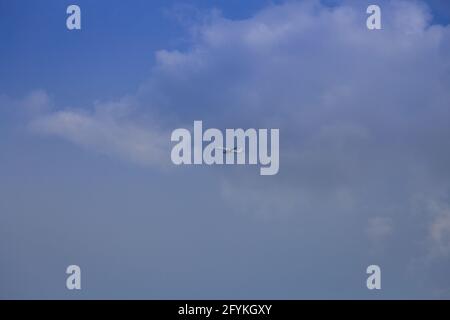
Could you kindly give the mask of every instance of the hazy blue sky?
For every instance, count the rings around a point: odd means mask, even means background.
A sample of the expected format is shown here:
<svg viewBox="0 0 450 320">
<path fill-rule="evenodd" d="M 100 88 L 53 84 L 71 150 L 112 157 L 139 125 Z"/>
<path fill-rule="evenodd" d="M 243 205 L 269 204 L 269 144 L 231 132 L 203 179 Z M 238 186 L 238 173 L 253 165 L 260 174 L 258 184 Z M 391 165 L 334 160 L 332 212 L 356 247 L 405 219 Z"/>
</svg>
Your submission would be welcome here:
<svg viewBox="0 0 450 320">
<path fill-rule="evenodd" d="M 450 26 L 450 1 L 300 1 L 232 0 L 212 1 L 0 0 L 0 298 L 268 298 L 450 298 Z M 260 176 L 256 166 L 173 166 L 170 159 L 170 131 L 180 127 L 191 127 L 194 120 L 203 120 L 205 127 L 232 128 L 280 128 L 280 172 L 274 176 Z M 67 291 L 65 268 L 72 263 L 82 268 L 82 291 Z M 370 31 L 366 28 L 366 7 L 374 2 L 382 8 L 382 30 Z M 66 30 L 66 7 L 75 2 L 82 10 L 82 31 Z M 371 264 L 381 265 L 382 291 L 369 291 L 366 287 L 366 267 Z"/>
</svg>

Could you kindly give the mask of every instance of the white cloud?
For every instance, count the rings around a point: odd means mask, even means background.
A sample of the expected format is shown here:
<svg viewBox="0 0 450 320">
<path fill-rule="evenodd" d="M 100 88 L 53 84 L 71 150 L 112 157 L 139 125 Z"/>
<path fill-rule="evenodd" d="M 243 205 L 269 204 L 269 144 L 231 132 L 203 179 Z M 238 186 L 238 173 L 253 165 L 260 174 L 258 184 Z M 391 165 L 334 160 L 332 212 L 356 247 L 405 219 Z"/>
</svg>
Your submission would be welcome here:
<svg viewBox="0 0 450 320">
<path fill-rule="evenodd" d="M 450 98 L 448 68 L 450 64 L 450 27 L 430 26 L 430 15 L 425 6 L 417 2 L 403 1 L 383 1 L 383 31 L 368 31 L 365 25 L 366 12 L 353 1 L 333 8 L 325 7 L 318 1 L 303 1 L 270 6 L 246 20 L 229 20 L 215 12 L 191 27 L 193 35 L 188 50 L 162 50 L 156 53 L 156 65 L 149 78 L 134 96 L 131 103 L 115 102 L 95 106 L 93 110 L 65 110 L 47 114 L 34 120 L 34 126 L 44 132 L 62 137 L 80 145 L 139 163 L 160 164 L 171 162 L 165 152 L 171 145 L 165 132 L 181 126 L 191 125 L 193 120 L 200 119 L 209 127 L 232 127 L 280 128 L 281 150 L 280 174 L 269 185 L 262 183 L 254 188 L 248 176 L 232 175 L 224 178 L 230 187 L 225 189 L 224 198 L 232 201 L 231 190 L 241 190 L 244 207 L 251 207 L 263 198 L 267 203 L 263 208 L 275 208 L 282 201 L 288 211 L 294 212 L 305 203 L 320 203 L 320 201 L 298 201 L 299 193 L 290 190 L 306 190 L 305 199 L 329 199 L 329 212 L 346 202 L 347 211 L 366 212 L 366 206 L 373 206 L 375 211 L 383 212 L 383 201 L 391 201 L 393 187 L 404 190 L 398 197 L 398 202 L 407 203 L 412 195 L 436 179 L 445 181 L 450 175 L 447 170 L 442 170 L 450 159 L 450 153 L 439 145 L 439 141 L 446 141 L 450 134 L 448 123 Z M 138 120 L 145 117 L 157 123 L 159 127 Z M 270 209 L 276 216 L 278 210 Z"/>
<path fill-rule="evenodd" d="M 39 114 L 51 110 L 52 106 L 51 100 L 49 96 L 46 91 L 42 90 L 34 90 L 28 95 L 20 102 L 32 115 Z"/>
<path fill-rule="evenodd" d="M 430 253 L 433 256 L 448 256 L 450 253 L 450 208 L 445 204 L 440 203 L 433 201 L 430 206 L 430 210 L 433 214 L 433 217 L 429 226 L 429 233 L 431 250 Z"/>
<path fill-rule="evenodd" d="M 155 71 L 146 87 L 149 100 L 184 119 L 201 118 L 212 126 L 280 128 L 280 173 L 270 181 L 237 171 L 227 171 L 222 180 L 222 198 L 232 210 L 262 219 L 284 219 L 314 229 L 314 237 L 340 239 L 346 231 L 351 238 L 364 242 L 361 236 L 369 240 L 368 254 L 388 255 L 399 249 L 391 260 L 406 269 L 412 261 L 428 259 L 426 250 L 430 248 L 443 257 L 448 253 L 448 215 L 434 215 L 424 211 L 418 216 L 412 215 L 410 202 L 417 193 L 427 192 L 431 197 L 450 190 L 450 153 L 443 143 L 450 139 L 450 72 L 450 26 L 431 25 L 430 13 L 423 3 L 407 1 L 382 1 L 383 30 L 369 32 L 365 25 L 365 8 L 355 1 L 333 8 L 324 7 L 316 0 L 269 7 L 249 19 L 236 21 L 217 16 L 197 28 L 192 47 L 185 51 L 159 51 Z M 428 267 L 422 267 L 415 271 L 427 273 Z M 433 260 L 438 267 L 449 263 Z M 428 281 L 435 288 L 442 286 Z M 191 106 L 180 110 L 181 105 Z"/>
<path fill-rule="evenodd" d="M 373 248 L 377 250 L 382 249 L 386 241 L 393 231 L 393 223 L 391 218 L 385 217 L 373 217 L 368 219 L 368 225 L 366 231 L 368 237 L 372 244 Z"/>
<path fill-rule="evenodd" d="M 439 215 L 432 223 L 430 227 L 430 233 L 432 241 L 434 242 L 438 251 L 443 254 L 448 255 L 450 252 L 450 210 L 448 210 L 443 214 Z"/>
<path fill-rule="evenodd" d="M 132 108 L 126 101 L 114 103 L 97 104 L 93 112 L 88 112 L 81 110 L 67 110 L 41 114 L 32 120 L 30 127 L 37 132 L 58 136 L 94 151 L 118 157 L 140 165 L 165 166 L 167 162 L 167 152 L 166 135 L 157 127 L 153 127 L 147 122 L 147 126 L 137 124 L 135 120 L 128 119 L 128 114 Z"/>
<path fill-rule="evenodd" d="M 7 114 L 19 116 L 23 118 L 28 118 L 37 116 L 45 112 L 49 112 L 54 107 L 50 97 L 46 91 L 41 89 L 36 89 L 38 90 L 33 90 L 20 99 L 10 97 L 4 94 L 0 95 L 0 110 L 3 115 Z"/>
</svg>

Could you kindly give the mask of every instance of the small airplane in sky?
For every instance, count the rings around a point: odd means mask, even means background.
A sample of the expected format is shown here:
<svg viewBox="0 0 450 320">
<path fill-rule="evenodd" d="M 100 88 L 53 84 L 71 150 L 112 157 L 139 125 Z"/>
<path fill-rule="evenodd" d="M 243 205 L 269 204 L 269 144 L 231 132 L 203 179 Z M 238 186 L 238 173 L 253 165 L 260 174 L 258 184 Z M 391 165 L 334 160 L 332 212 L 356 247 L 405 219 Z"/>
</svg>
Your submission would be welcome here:
<svg viewBox="0 0 450 320">
<path fill-rule="evenodd" d="M 243 151 L 242 148 L 236 148 L 238 147 L 230 148 L 224 148 L 220 147 L 216 149 L 223 150 L 223 151 L 224 154 L 229 153 L 241 153 Z"/>
</svg>

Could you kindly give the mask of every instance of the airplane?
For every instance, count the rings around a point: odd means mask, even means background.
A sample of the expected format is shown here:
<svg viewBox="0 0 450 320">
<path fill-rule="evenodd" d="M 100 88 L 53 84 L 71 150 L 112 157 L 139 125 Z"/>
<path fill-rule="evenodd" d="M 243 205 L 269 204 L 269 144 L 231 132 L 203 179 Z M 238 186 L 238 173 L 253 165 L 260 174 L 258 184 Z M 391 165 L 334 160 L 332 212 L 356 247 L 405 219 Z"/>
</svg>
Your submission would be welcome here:
<svg viewBox="0 0 450 320">
<path fill-rule="evenodd" d="M 224 148 L 220 147 L 216 149 L 223 150 L 223 151 L 224 154 L 229 153 L 241 153 L 243 151 L 242 148 L 240 148 L 234 147 L 233 149 L 229 148 Z"/>
</svg>

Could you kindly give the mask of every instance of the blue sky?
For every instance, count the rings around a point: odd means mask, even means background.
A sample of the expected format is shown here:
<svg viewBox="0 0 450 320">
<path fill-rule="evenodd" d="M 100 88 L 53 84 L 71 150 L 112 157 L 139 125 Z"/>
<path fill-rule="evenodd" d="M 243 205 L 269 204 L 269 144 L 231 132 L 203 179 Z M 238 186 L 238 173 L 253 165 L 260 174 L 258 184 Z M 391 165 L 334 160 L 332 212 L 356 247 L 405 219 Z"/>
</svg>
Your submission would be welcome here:
<svg viewBox="0 0 450 320">
<path fill-rule="evenodd" d="M 381 1 L 383 31 L 368 31 L 365 26 L 367 1 L 84 1 L 76 1 L 82 11 L 82 31 L 68 31 L 65 26 L 67 1 L 0 1 L 0 252 L 0 298 L 331 298 L 450 298 L 450 184 L 448 151 L 450 104 L 450 7 L 447 1 Z M 170 160 L 170 131 L 191 126 L 194 120 L 203 120 L 206 127 L 231 128 L 280 128 L 280 173 L 274 177 L 261 177 L 255 167 L 174 167 Z M 77 263 L 82 268 L 82 290 L 76 293 L 65 289 L 65 267 Z M 367 291 L 365 269 L 372 263 L 382 267 L 382 291 Z"/>
<path fill-rule="evenodd" d="M 63 99 L 81 100 L 80 104 L 88 103 L 96 99 L 116 98 L 134 91 L 148 76 L 150 70 L 154 64 L 154 52 L 160 49 L 183 49 L 188 45 L 186 30 L 176 16 L 181 14 L 185 20 L 194 20 L 193 15 L 213 9 L 220 10 L 225 18 L 235 20 L 248 18 L 265 6 L 282 2 L 261 0 L 241 1 L 134 1 L 132 5 L 119 1 L 100 2 L 84 1 L 77 2 L 83 9 L 84 25 L 83 32 L 76 33 L 60 28 L 61 21 L 65 21 L 66 16 L 61 17 L 59 13 L 73 2 L 48 0 L 43 3 L 32 1 L 9 1 L 5 0 L 0 3 L 2 15 L 0 35 L 9 44 L 2 49 L 1 68 L 2 72 L 1 85 L 4 91 L 17 96 L 37 88 L 54 88 L 55 99 Z M 445 1 L 427 1 L 434 10 L 434 15 L 439 23 L 448 23 L 450 11 Z M 343 1 L 322 1 L 332 7 Z M 89 82 L 84 81 L 86 77 L 90 78 Z"/>
<path fill-rule="evenodd" d="M 1 37 L 10 44 L 2 50 L 2 87 L 15 94 L 23 94 L 27 90 L 38 87 L 50 87 L 57 91 L 59 99 L 79 99 L 86 103 L 99 98 L 104 99 L 118 97 L 136 90 L 137 86 L 148 77 L 149 71 L 154 63 L 154 52 L 162 48 L 173 48 L 186 47 L 186 33 L 181 23 L 177 22 L 176 12 L 186 10 L 186 17 L 198 10 L 207 10 L 218 7 L 231 18 L 245 18 L 265 5 L 268 1 L 246 1 L 245 6 L 236 1 L 196 1 L 190 2 L 168 1 L 136 1 L 132 4 L 114 0 L 106 2 L 81 1 L 77 2 L 83 10 L 83 32 L 72 33 L 65 29 L 60 28 L 61 21 L 65 23 L 66 16 L 59 15 L 73 2 L 48 0 L 41 4 L 34 1 L 2 1 Z M 87 76 L 91 79 L 88 84 L 84 80 Z M 61 83 L 60 78 L 68 80 Z"/>
</svg>

